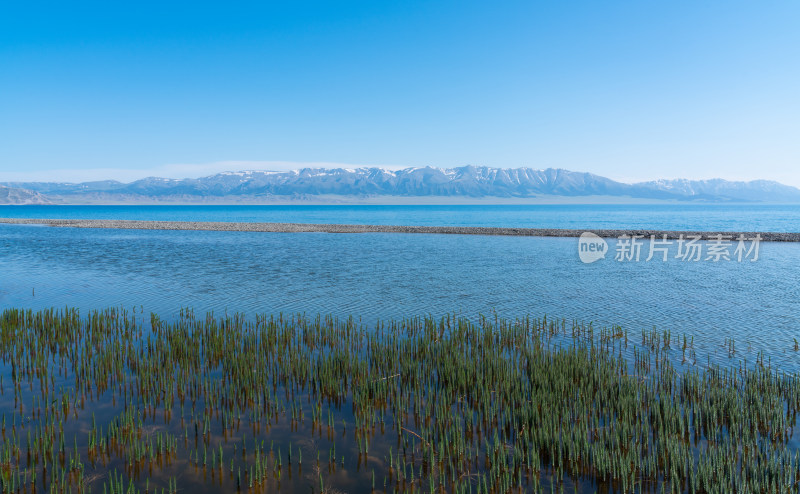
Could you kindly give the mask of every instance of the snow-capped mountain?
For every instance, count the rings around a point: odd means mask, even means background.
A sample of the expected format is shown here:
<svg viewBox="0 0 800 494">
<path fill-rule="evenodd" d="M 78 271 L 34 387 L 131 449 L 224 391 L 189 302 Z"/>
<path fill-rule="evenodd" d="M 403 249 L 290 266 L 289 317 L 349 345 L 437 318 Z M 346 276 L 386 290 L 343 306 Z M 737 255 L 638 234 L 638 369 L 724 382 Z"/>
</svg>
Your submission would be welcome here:
<svg viewBox="0 0 800 494">
<path fill-rule="evenodd" d="M 622 183 L 597 175 L 560 169 L 500 168 L 465 166 L 454 168 L 417 167 L 394 171 L 378 168 L 335 169 L 307 168 L 290 171 L 247 171 L 225 172 L 197 179 L 170 179 L 151 177 L 129 183 L 106 181 L 79 183 L 5 183 L 7 187 L 26 189 L 43 199 L 58 203 L 107 202 L 252 202 L 267 202 L 278 199 L 313 199 L 317 197 L 402 197 L 411 199 L 425 197 L 498 198 L 529 198 L 553 196 L 569 197 L 592 196 L 625 197 L 637 199 L 800 202 L 800 189 L 769 181 L 731 182 L 720 179 L 699 181 L 683 180 L 663 180 L 633 184 Z"/>
<path fill-rule="evenodd" d="M 746 182 L 740 181 L 728 181 L 720 179 L 700 180 L 674 179 L 676 180 L 660 180 L 635 184 L 640 187 L 676 194 L 685 197 L 706 197 L 721 200 L 744 201 L 797 202 L 799 189 L 772 181 L 758 180 Z"/>
</svg>

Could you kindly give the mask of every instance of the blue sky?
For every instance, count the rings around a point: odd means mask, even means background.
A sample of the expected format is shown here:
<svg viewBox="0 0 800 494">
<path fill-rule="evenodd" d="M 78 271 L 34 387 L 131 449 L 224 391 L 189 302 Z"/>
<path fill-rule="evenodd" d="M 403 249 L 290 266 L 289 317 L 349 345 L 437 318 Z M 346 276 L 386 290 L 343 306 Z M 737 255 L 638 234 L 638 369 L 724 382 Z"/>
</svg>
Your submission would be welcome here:
<svg viewBox="0 0 800 494">
<path fill-rule="evenodd" d="M 129 180 L 148 175 L 199 176 L 226 169 L 287 169 L 313 164 L 399 167 L 481 165 L 504 167 L 561 167 L 631 181 L 673 177 L 746 179 L 765 178 L 800 186 L 800 7 L 799 2 L 692 1 L 638 2 L 379 2 L 154 2 L 3 2 L 0 6 L 0 180 L 82 180 L 112 178 Z"/>
</svg>

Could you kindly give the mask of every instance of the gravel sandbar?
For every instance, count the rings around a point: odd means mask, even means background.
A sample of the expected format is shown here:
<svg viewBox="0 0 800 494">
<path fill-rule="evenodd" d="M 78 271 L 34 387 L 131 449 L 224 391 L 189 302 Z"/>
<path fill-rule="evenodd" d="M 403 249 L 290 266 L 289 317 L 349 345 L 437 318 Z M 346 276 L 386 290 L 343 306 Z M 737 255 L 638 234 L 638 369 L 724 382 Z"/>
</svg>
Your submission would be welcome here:
<svg viewBox="0 0 800 494">
<path fill-rule="evenodd" d="M 565 229 L 482 227 L 450 226 L 354 225 L 332 224 L 233 222 L 152 221 L 126 220 L 67 219 L 0 218 L 0 223 L 11 224 L 42 225 L 57 227 L 123 229 L 223 231 L 299 233 L 312 232 L 335 233 L 409 233 L 475 235 L 557 237 L 578 237 L 583 233 L 588 231 L 605 238 L 615 238 L 625 235 L 640 235 L 646 238 L 654 235 L 658 238 L 676 239 L 682 236 L 700 236 L 703 240 L 720 235 L 734 239 L 742 235 L 749 239 L 759 235 L 763 241 L 800 242 L 800 233 L 762 232 L 679 231 L 651 230 L 591 229 L 587 230 Z"/>
</svg>

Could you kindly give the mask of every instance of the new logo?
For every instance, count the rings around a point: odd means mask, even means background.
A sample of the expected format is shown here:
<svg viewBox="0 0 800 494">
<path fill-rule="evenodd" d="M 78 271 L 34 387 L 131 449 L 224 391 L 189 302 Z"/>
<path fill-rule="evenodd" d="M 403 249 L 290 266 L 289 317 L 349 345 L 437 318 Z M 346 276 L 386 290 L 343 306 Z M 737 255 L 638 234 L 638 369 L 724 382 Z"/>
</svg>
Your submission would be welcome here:
<svg viewBox="0 0 800 494">
<path fill-rule="evenodd" d="M 584 263 L 592 263 L 601 259 L 605 258 L 608 250 L 608 244 L 604 239 L 591 232 L 583 232 L 579 238 L 579 258 Z"/>
</svg>

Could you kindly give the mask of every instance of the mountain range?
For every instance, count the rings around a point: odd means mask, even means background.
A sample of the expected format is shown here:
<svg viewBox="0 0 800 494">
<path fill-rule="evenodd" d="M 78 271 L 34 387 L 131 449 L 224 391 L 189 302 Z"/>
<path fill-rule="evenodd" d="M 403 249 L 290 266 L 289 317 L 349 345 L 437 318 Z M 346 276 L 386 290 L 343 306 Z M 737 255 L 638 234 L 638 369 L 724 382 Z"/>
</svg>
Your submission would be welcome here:
<svg viewBox="0 0 800 494">
<path fill-rule="evenodd" d="M 412 203 L 423 199 L 452 200 L 530 200 L 551 198 L 611 200 L 615 199 L 722 202 L 800 202 L 800 189 L 767 180 L 742 182 L 719 179 L 703 180 L 661 180 L 628 184 L 593 174 L 552 168 L 541 170 L 526 168 L 509 169 L 473 166 L 452 168 L 419 167 L 393 171 L 375 167 L 351 169 L 306 168 L 292 171 L 248 171 L 226 172 L 195 179 L 172 179 L 151 177 L 126 183 L 111 180 L 77 183 L 51 182 L 0 182 L 0 204 L 61 204 L 230 203 L 254 204 L 287 201 L 355 202 L 362 200 Z"/>
</svg>

